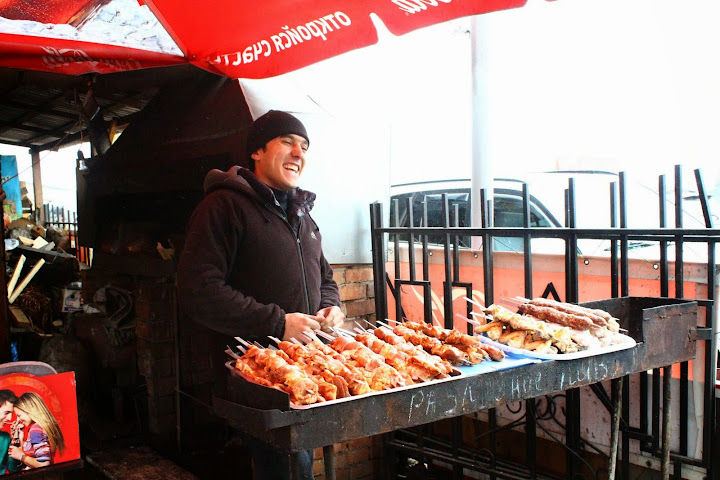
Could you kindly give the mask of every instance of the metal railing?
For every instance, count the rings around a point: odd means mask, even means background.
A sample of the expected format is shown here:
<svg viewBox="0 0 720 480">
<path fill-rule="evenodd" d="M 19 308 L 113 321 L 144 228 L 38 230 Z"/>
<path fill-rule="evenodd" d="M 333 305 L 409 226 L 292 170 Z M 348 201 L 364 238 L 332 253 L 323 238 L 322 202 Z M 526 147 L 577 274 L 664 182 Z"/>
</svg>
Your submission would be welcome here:
<svg viewBox="0 0 720 480">
<path fill-rule="evenodd" d="M 684 246 L 694 244 L 707 245 L 707 273 L 705 298 L 698 298 L 697 362 L 702 363 L 701 378 L 690 379 L 688 362 L 673 366 L 678 372 L 679 396 L 672 413 L 680 425 L 670 456 L 674 479 L 687 478 L 683 469 L 690 466 L 704 470 L 706 478 L 716 478 L 720 473 L 718 456 L 713 454 L 720 446 L 715 394 L 717 355 L 715 315 L 716 303 L 716 267 L 715 246 L 720 240 L 720 230 L 714 229 L 700 172 L 694 172 L 707 229 L 682 229 L 682 170 L 675 167 L 675 228 L 668 228 L 665 177 L 659 177 L 659 229 L 628 229 L 626 215 L 625 175 L 620 173 L 618 186 L 613 182 L 610 195 L 611 224 L 609 229 L 575 229 L 574 181 L 570 179 L 566 193 L 566 228 L 530 228 L 529 192 L 523 187 L 524 211 L 524 228 L 496 228 L 492 227 L 491 204 L 481 191 L 482 224 L 480 228 L 458 227 L 447 200 L 443 198 L 444 227 L 397 227 L 398 219 L 390 219 L 391 227 L 383 227 L 382 204 L 376 203 L 370 206 L 376 309 L 378 319 L 404 317 L 402 288 L 419 288 L 423 292 L 414 296 L 424 302 L 423 313 L 425 322 L 432 322 L 433 285 L 440 284 L 442 300 L 453 299 L 453 289 L 462 289 L 470 297 L 475 287 L 481 289 L 487 306 L 495 301 L 494 287 L 497 281 L 492 248 L 472 251 L 474 257 L 482 256 L 482 274 L 473 281 L 466 278 L 468 269 L 461 269 L 459 239 L 464 236 L 476 237 L 485 245 L 493 245 L 494 237 L 518 237 L 524 239 L 522 288 L 526 298 L 533 298 L 534 265 L 531 244 L 533 239 L 554 238 L 564 241 L 564 301 L 574 303 L 580 302 L 580 279 L 577 243 L 579 239 L 605 239 L 611 243 L 609 278 L 611 298 L 633 295 L 628 243 L 634 239 L 660 245 L 660 257 L 656 265 L 658 272 L 658 296 L 680 298 L 700 296 L 697 292 L 686 292 Z M 630 442 L 634 440 L 642 453 L 662 460 L 661 441 L 660 421 L 662 413 L 664 380 L 676 381 L 668 368 L 632 375 L 640 391 L 630 391 L 630 377 L 622 382 L 622 407 L 619 478 L 630 478 Z M 581 474 L 580 456 L 584 442 L 579 429 L 581 414 L 580 395 L 574 390 L 565 394 L 566 410 L 566 447 L 574 453 L 566 456 L 567 479 Z M 534 401 L 527 401 L 525 421 L 527 462 L 508 476 L 500 469 L 491 470 L 498 478 L 536 478 L 542 474 L 537 472 Z M 701 384 L 701 407 L 705 425 L 700 439 L 702 452 L 699 456 L 689 452 L 688 433 L 691 389 L 697 390 Z M 497 421 L 495 409 L 487 412 L 490 432 L 490 457 L 496 462 L 493 439 Z M 445 328 L 453 328 L 454 310 L 453 301 L 442 301 Z M 417 443 L 423 458 L 431 458 L 433 452 L 423 450 L 423 444 L 434 445 L 432 434 L 424 431 Z M 631 425 L 630 405 L 649 406 L 649 411 L 640 411 L 638 425 Z M 461 423 L 455 422 L 452 429 L 453 444 L 462 444 L 463 432 Z M 430 235 L 444 239 L 439 247 L 430 250 L 427 242 Z M 431 279 L 430 263 L 442 263 L 442 273 Z M 452 467 L 456 478 L 462 478 L 462 471 L 468 464 L 460 462 Z M 591 389 L 602 403 L 607 394 L 600 387 Z M 674 244 L 675 260 L 669 261 L 666 249 Z M 401 258 L 402 242 L 407 245 L 406 258 Z M 395 312 L 388 311 L 391 299 L 395 304 Z M 670 265 L 674 266 L 674 278 L 670 276 Z M 474 461 L 488 453 L 483 451 Z M 413 212 L 409 203 L 406 211 Z M 694 396 L 694 406 L 699 400 Z"/>
<path fill-rule="evenodd" d="M 92 248 L 80 246 L 77 213 L 71 211 L 59 206 L 55 206 L 51 204 L 43 204 L 43 227 L 47 229 L 51 227 L 67 235 L 69 242 L 69 247 L 66 252 L 75 255 L 80 262 L 88 266 L 92 266 Z"/>
</svg>

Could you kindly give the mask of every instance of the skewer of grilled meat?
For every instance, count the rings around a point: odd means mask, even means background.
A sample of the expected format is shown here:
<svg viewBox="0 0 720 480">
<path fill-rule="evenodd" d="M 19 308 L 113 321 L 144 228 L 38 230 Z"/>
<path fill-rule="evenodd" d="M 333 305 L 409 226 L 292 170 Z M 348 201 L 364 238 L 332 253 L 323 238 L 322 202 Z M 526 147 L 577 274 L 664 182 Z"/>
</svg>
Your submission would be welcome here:
<svg viewBox="0 0 720 480">
<path fill-rule="evenodd" d="M 385 360 L 382 356 L 377 354 L 361 343 L 357 341 L 343 337 L 337 337 L 328 345 L 347 359 L 348 362 L 352 361 L 366 370 L 365 378 L 371 389 L 378 391 L 401 386 L 408 385 L 409 376 L 403 374 L 391 366 L 386 364 Z"/>
<path fill-rule="evenodd" d="M 527 349 L 527 343 L 524 337 L 521 342 L 518 335 L 512 336 L 508 336 L 509 332 L 524 331 L 532 332 L 532 342 L 541 340 L 545 341 L 550 340 L 552 345 L 560 351 L 564 353 L 571 353 L 579 350 L 578 343 L 574 341 L 573 332 L 578 332 L 578 330 L 573 330 L 568 327 L 555 323 L 551 323 L 541 320 L 529 315 L 522 315 L 513 312 L 501 306 L 493 304 L 485 310 L 495 319 L 490 323 L 501 322 L 505 324 L 510 328 L 498 334 L 496 340 L 508 344 L 508 340 L 512 342 L 512 346 L 516 346 Z M 486 325 L 480 329 L 489 329 Z"/>
<path fill-rule="evenodd" d="M 246 353 L 236 361 L 236 367 L 242 372 L 251 373 L 253 378 L 262 379 L 270 385 L 289 394 L 291 402 L 300 405 L 306 405 L 314 403 L 320 400 L 318 385 L 298 366 L 290 364 L 275 351 L 250 344 Z"/>
<path fill-rule="evenodd" d="M 467 358 L 472 364 L 476 364 L 488 357 L 494 361 L 501 361 L 506 355 L 499 349 L 483 343 L 480 338 L 463 333 L 456 329 L 446 329 L 439 326 L 418 322 L 407 321 L 402 324 L 416 331 L 421 331 L 429 336 L 437 338 L 442 342 L 449 344 L 466 354 Z"/>
<path fill-rule="evenodd" d="M 550 307 L 543 307 L 527 303 L 519 306 L 519 311 L 524 314 L 530 315 L 539 319 L 580 330 L 595 330 L 599 329 L 589 317 L 563 312 Z"/>
<path fill-rule="evenodd" d="M 388 328 L 381 327 L 373 330 L 373 334 L 384 341 L 410 356 L 411 361 L 416 362 L 428 369 L 452 376 L 460 375 L 460 371 L 453 367 L 451 363 L 439 356 L 428 353 L 420 346 L 411 343 L 407 341 L 401 336 L 394 333 Z"/>
<path fill-rule="evenodd" d="M 597 309 L 592 309 L 573 304 L 566 303 L 544 298 L 534 298 L 527 303 L 543 307 L 549 307 L 563 312 L 587 317 L 596 325 L 607 328 L 611 331 L 615 332 L 619 332 L 619 321 L 607 312 Z"/>
<path fill-rule="evenodd" d="M 368 383 L 365 378 L 364 371 L 350 364 L 347 364 L 345 358 L 327 345 L 317 340 L 314 340 L 304 346 L 307 350 L 317 352 L 325 357 L 327 367 L 331 372 L 344 378 L 348 385 L 348 389 L 352 395 L 360 395 L 372 391 Z"/>
<path fill-rule="evenodd" d="M 295 360 L 282 350 L 276 351 L 276 354 L 284 359 L 290 365 L 294 365 L 302 369 L 308 376 L 311 380 L 317 384 L 318 388 L 319 401 L 325 400 L 328 401 L 338 399 L 338 386 L 333 381 L 334 375 L 322 370 L 318 370 L 315 366 L 307 362 L 307 358 L 299 358 Z M 338 383 L 342 386 L 345 381 L 340 378 Z M 347 391 L 347 385 L 345 384 L 345 391 Z"/>
<path fill-rule="evenodd" d="M 487 337 L 493 340 L 497 341 L 502 334 L 504 329 L 504 322 L 498 319 L 489 322 L 483 325 L 474 328 L 475 333 L 486 333 Z"/>
<path fill-rule="evenodd" d="M 335 391 L 334 398 L 328 398 L 328 395 L 332 395 L 332 390 L 321 382 L 317 380 L 320 390 L 320 394 L 327 400 L 338 398 L 344 398 L 350 396 L 349 385 L 342 375 L 333 372 L 333 368 L 329 365 L 333 360 L 318 352 L 312 352 L 303 345 L 283 341 L 278 343 L 278 347 L 286 354 L 297 364 L 304 365 L 305 371 L 315 380 L 317 376 L 325 382 L 335 386 Z"/>
<path fill-rule="evenodd" d="M 358 333 L 354 338 L 385 358 L 387 363 L 395 368 L 399 371 L 407 373 L 415 383 L 421 383 L 436 378 L 444 378 L 448 376 L 442 371 L 435 369 L 432 364 L 424 365 L 418 361 L 413 361 L 412 357 L 406 353 L 401 351 L 394 346 L 382 340 L 370 332 Z"/>
<path fill-rule="evenodd" d="M 456 365 L 467 361 L 466 356 L 462 351 L 450 345 L 444 344 L 438 339 L 412 329 L 401 324 L 398 324 L 393 327 L 393 332 L 411 343 L 420 346 L 428 352 L 438 356 Z"/>
</svg>

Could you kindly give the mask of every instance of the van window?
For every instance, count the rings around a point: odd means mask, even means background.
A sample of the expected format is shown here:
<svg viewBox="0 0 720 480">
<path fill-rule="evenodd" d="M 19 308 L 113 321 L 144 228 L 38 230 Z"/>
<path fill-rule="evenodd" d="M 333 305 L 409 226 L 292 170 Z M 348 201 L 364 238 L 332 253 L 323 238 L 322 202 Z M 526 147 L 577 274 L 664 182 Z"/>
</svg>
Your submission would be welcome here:
<svg viewBox="0 0 720 480">
<path fill-rule="evenodd" d="M 472 218 L 470 196 L 470 189 L 452 189 L 441 191 L 420 191 L 395 195 L 391 196 L 390 215 L 390 226 L 408 226 L 408 217 L 407 213 L 408 201 L 412 203 L 413 225 L 417 227 L 425 226 L 423 220 L 424 204 L 427 204 L 427 226 L 434 227 L 440 227 L 444 225 L 442 199 L 444 193 L 448 200 L 450 226 L 466 227 L 471 225 Z M 518 191 L 516 196 L 504 189 L 501 194 L 496 191 L 494 199 L 494 226 L 499 227 L 523 227 L 523 216 L 522 197 Z M 523 238 L 516 238 L 496 237 L 494 241 L 494 251 L 523 251 Z M 531 227 L 551 227 L 556 224 L 531 201 Z M 444 241 L 443 235 L 428 235 L 428 243 L 441 245 Z M 470 236 L 462 236 L 458 239 L 460 247 L 470 247 Z M 399 240 L 408 241 L 408 235 L 400 235 Z M 455 205 L 457 205 L 458 219 L 455 219 Z"/>
</svg>

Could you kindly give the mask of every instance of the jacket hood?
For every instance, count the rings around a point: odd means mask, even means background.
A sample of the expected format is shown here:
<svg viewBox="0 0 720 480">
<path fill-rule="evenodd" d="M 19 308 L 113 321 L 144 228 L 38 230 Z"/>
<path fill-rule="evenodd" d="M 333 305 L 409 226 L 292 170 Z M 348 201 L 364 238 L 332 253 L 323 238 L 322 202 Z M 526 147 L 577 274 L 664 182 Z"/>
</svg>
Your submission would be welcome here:
<svg viewBox="0 0 720 480">
<path fill-rule="evenodd" d="M 220 188 L 227 188 L 235 190 L 246 191 L 250 192 L 254 191 L 246 179 L 239 173 L 244 168 L 236 165 L 225 171 L 214 169 L 210 170 L 206 176 L 204 181 L 203 188 L 206 194 L 211 192 Z"/>
<path fill-rule="evenodd" d="M 246 168 L 235 165 L 226 171 L 212 169 L 206 176 L 203 187 L 206 194 L 219 189 L 231 189 L 255 198 L 262 203 L 278 204 L 271 189 L 257 178 L 253 172 Z M 289 192 L 288 196 L 289 206 L 289 213 L 301 216 L 309 212 L 313 208 L 316 195 L 312 192 L 296 188 Z"/>
</svg>

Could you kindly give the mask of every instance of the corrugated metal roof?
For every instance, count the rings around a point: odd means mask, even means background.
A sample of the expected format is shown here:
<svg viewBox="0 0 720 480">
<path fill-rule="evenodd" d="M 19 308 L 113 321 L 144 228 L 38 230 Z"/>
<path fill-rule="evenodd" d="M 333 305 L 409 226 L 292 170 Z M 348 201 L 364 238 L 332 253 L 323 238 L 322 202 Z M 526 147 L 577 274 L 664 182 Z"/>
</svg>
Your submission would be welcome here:
<svg viewBox="0 0 720 480">
<path fill-rule="evenodd" d="M 188 71 L 187 66 L 181 66 L 102 75 L 72 76 L 4 68 L 0 68 L 0 143 L 30 148 L 40 151 L 56 148 L 89 139 L 90 118 L 99 106 L 100 124 L 109 130 L 112 123 L 119 132 L 144 108 L 162 86 L 182 78 Z"/>
</svg>

